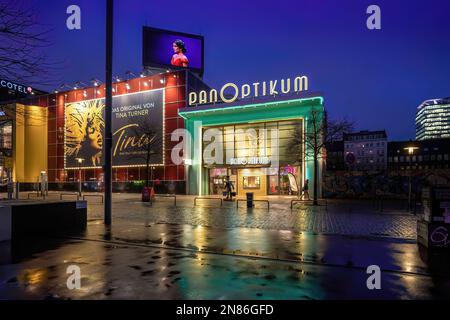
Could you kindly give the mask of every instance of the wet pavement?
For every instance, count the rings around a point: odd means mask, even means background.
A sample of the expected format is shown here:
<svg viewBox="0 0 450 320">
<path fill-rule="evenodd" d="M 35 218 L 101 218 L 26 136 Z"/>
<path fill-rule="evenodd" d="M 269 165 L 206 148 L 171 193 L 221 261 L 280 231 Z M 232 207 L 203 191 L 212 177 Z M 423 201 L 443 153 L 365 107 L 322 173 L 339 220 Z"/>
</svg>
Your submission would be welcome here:
<svg viewBox="0 0 450 320">
<path fill-rule="evenodd" d="M 270 201 L 270 209 L 265 208 L 264 203 L 257 203 L 255 209 L 246 209 L 245 202 L 241 202 L 238 209 L 235 202 L 224 202 L 222 208 L 217 200 L 205 200 L 199 201 L 197 206 L 193 205 L 193 196 L 177 196 L 177 207 L 173 207 L 173 200 L 169 198 L 157 199 L 153 206 L 141 202 L 138 196 L 134 196 L 130 194 L 118 194 L 113 204 L 114 212 L 114 219 L 124 219 L 128 221 L 143 221 L 156 223 L 183 224 L 207 226 L 218 228 L 252 228 L 270 230 L 289 230 L 299 232 L 310 232 L 323 234 L 386 237 L 416 240 L 416 226 L 417 216 L 408 213 L 397 206 L 392 209 L 381 212 L 376 210 L 370 201 L 355 201 L 351 202 L 334 200 L 328 201 L 328 206 L 313 207 L 297 203 L 291 211 L 290 200 L 296 197 L 263 197 Z M 102 219 L 102 205 L 97 201 L 90 199 L 89 219 Z"/>
<path fill-rule="evenodd" d="M 244 208 L 238 210 L 230 204 L 224 208 L 189 207 L 188 199 L 175 211 L 169 202 L 162 201 L 151 207 L 131 199 L 127 201 L 115 201 L 113 227 L 107 229 L 98 218 L 102 205 L 91 203 L 89 211 L 90 221 L 86 232 L 72 237 L 24 240 L 11 246 L 8 242 L 0 243 L 0 299 L 436 299 L 449 299 L 450 292 L 450 269 L 433 270 L 421 259 L 414 235 L 402 237 L 384 232 L 397 228 L 389 225 L 393 218 L 401 217 L 412 220 L 410 228 L 415 228 L 415 217 L 401 212 L 381 214 L 361 205 L 362 210 L 335 208 L 300 208 L 292 211 L 292 216 L 304 212 L 318 216 L 322 214 L 357 227 L 347 227 L 350 233 L 329 232 L 301 231 L 297 228 L 277 228 L 273 225 L 259 228 L 255 221 L 285 219 L 281 226 L 287 223 L 286 212 L 273 205 L 270 210 L 254 209 L 249 212 Z M 381 269 L 381 290 L 368 290 L 366 284 L 367 277 L 366 268 L 370 265 L 378 265 Z M 81 268 L 81 289 L 69 290 L 65 284 L 69 276 L 66 272 L 67 267 L 74 264 Z M 174 216 L 187 213 L 202 217 L 203 225 L 182 216 L 179 221 L 186 219 L 192 223 L 176 223 Z M 222 221 L 234 213 L 234 222 L 218 227 L 216 220 Z M 358 227 L 376 221 L 379 225 L 375 227 Z M 384 229 L 380 236 L 371 231 Z M 319 230 L 326 230 L 323 223 Z"/>
</svg>

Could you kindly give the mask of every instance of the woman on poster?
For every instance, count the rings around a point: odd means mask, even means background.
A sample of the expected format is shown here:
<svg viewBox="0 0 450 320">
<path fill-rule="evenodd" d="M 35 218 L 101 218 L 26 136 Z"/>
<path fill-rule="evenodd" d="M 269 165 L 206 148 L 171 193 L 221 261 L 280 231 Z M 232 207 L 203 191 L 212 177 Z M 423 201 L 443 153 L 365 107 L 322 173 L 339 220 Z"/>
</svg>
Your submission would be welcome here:
<svg viewBox="0 0 450 320">
<path fill-rule="evenodd" d="M 185 54 L 187 50 L 186 51 L 185 43 L 181 40 L 176 40 L 173 44 L 173 49 L 174 53 L 171 60 L 171 64 L 174 66 L 181 67 L 188 67 L 189 63 L 189 61 L 186 55 Z"/>
</svg>

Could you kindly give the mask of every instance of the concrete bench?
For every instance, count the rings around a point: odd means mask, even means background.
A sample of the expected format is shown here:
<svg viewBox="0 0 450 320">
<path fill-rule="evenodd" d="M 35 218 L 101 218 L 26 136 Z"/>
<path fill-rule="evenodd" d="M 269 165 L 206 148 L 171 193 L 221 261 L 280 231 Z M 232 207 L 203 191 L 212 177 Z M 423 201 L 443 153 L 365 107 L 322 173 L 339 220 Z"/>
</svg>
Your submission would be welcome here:
<svg viewBox="0 0 450 320">
<path fill-rule="evenodd" d="M 74 231 L 78 232 L 84 230 L 87 224 L 87 205 L 86 201 L 49 201 L 45 202 L 39 201 L 34 202 L 26 200 L 24 201 L 11 201 L 0 204 L 0 241 L 12 241 L 21 237 L 34 236 L 65 235 Z"/>
</svg>

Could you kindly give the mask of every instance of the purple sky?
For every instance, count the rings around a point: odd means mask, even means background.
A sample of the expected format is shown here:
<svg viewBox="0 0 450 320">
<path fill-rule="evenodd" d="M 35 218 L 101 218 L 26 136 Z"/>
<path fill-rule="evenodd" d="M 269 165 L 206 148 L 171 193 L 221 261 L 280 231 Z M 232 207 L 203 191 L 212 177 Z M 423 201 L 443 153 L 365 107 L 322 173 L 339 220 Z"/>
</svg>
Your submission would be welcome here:
<svg viewBox="0 0 450 320">
<path fill-rule="evenodd" d="M 450 26 L 448 18 L 450 0 L 339 0 L 306 0 L 252 1 L 232 0 L 222 1 L 200 0 L 128 0 L 116 1 L 115 26 L 114 74 L 123 75 L 128 69 L 138 74 L 141 69 L 141 28 L 144 24 L 155 27 L 199 34 L 205 36 L 205 71 L 204 80 L 212 86 L 218 87 L 227 82 L 244 83 L 293 77 L 300 74 L 310 76 L 310 90 L 323 92 L 327 108 L 332 118 L 346 117 L 354 121 L 357 129 L 386 129 L 390 140 L 414 138 L 414 110 L 425 99 L 450 96 Z M 89 82 L 93 77 L 102 79 L 104 74 L 104 48 L 105 0 L 35 0 L 40 21 L 51 25 L 54 30 L 51 35 L 53 45 L 48 52 L 52 58 L 63 61 L 60 79 L 62 83 Z M 71 4 L 80 5 L 82 12 L 82 31 L 70 31 L 65 27 L 66 9 Z M 366 28 L 366 8 L 371 4 L 380 5 L 382 13 L 382 30 L 370 31 Z"/>
</svg>

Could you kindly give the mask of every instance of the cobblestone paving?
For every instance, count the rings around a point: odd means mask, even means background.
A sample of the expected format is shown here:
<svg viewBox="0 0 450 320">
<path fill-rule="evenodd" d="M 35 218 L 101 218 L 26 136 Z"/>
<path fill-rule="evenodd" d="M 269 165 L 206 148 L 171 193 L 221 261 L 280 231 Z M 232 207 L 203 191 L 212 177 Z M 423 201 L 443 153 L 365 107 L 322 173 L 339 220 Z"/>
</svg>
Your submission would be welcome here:
<svg viewBox="0 0 450 320">
<path fill-rule="evenodd" d="M 263 207 L 247 210 L 243 202 L 238 210 L 235 203 L 226 203 L 223 208 L 211 206 L 218 203 L 211 202 L 201 206 L 193 207 L 191 200 L 180 201 L 177 207 L 173 206 L 169 200 L 156 203 L 152 206 L 140 202 L 136 199 L 125 199 L 121 201 L 115 201 L 113 205 L 114 219 L 125 219 L 131 222 L 181 224 L 209 226 L 219 228 L 234 228 L 239 227 L 275 230 L 291 230 L 299 232 L 308 232 L 326 234 L 335 234 L 353 236 L 376 237 L 389 237 L 416 240 L 416 225 L 417 217 L 404 212 L 400 214 L 391 214 L 387 211 L 383 214 L 366 207 L 352 208 L 330 204 L 327 211 L 324 206 L 318 207 L 300 206 L 290 211 L 288 199 L 285 203 L 280 202 L 273 204 L 269 211 Z M 89 219 L 102 219 L 102 205 L 90 203 Z"/>
</svg>

